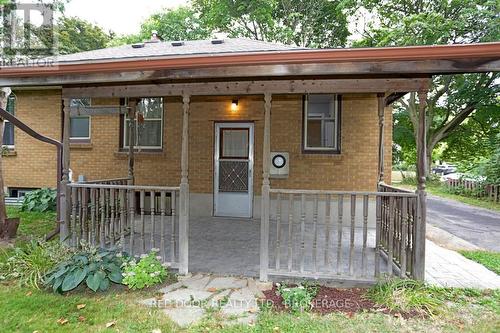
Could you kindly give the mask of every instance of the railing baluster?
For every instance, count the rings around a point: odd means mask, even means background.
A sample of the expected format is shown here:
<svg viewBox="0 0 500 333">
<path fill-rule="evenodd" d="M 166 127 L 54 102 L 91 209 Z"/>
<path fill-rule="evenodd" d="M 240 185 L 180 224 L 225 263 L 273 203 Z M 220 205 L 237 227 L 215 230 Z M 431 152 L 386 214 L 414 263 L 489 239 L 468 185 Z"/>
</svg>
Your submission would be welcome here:
<svg viewBox="0 0 500 333">
<path fill-rule="evenodd" d="M 400 259 L 400 263 L 401 267 L 400 268 L 401 272 L 400 276 L 405 278 L 406 274 L 406 248 L 407 226 L 407 210 L 408 198 L 402 198 L 402 222 L 401 233 L 400 254 L 401 252 Z"/>
<path fill-rule="evenodd" d="M 102 188 L 99 190 L 100 194 L 100 213 L 101 217 L 100 224 L 100 235 L 99 239 L 100 247 L 103 248 L 105 247 L 105 237 L 106 217 L 106 213 L 105 204 L 106 206 L 105 197 L 105 189 Z"/>
<path fill-rule="evenodd" d="M 389 275 L 393 276 L 393 266 L 392 268 L 393 260 L 393 244 L 394 238 L 393 240 L 394 234 L 394 214 L 395 212 L 394 197 L 390 197 L 389 200 L 389 223 L 388 227 L 389 231 L 388 236 L 388 263 L 387 261 L 388 267 Z"/>
<path fill-rule="evenodd" d="M 276 202 L 277 206 L 276 221 L 276 234 L 275 255 L 275 259 L 276 261 L 275 266 L 276 270 L 279 270 L 281 266 L 280 260 L 281 258 L 280 248 L 281 234 L 281 228 L 280 230 L 281 224 L 281 194 L 279 193 L 278 192 Z"/>
<path fill-rule="evenodd" d="M 176 192 L 171 192 L 171 237 L 170 242 L 171 252 L 170 254 L 171 258 L 171 262 L 174 263 L 176 258 L 176 235 L 175 226 L 176 206 Z"/>
<path fill-rule="evenodd" d="M 301 253 L 300 256 L 300 272 L 304 272 L 305 256 L 305 229 L 306 207 L 306 201 L 305 194 L 301 194 L 301 226 L 300 233 L 301 231 L 300 240 Z"/>
<path fill-rule="evenodd" d="M 292 271 L 293 259 L 293 228 L 293 212 L 294 198 L 293 194 L 289 194 L 289 202 L 288 207 L 289 211 L 288 224 L 288 271 L 290 272 Z"/>
<path fill-rule="evenodd" d="M 150 191 L 150 214 L 151 220 L 150 218 L 151 226 L 151 235 L 150 243 L 151 249 L 155 248 L 155 200 L 155 193 L 154 191 Z"/>
<path fill-rule="evenodd" d="M 140 194 L 140 215 L 141 215 L 140 219 L 141 231 L 140 229 L 141 235 L 141 254 L 143 254 L 146 252 L 145 245 L 145 214 L 144 210 L 145 198 L 145 191 L 141 189 Z"/>
<path fill-rule="evenodd" d="M 342 244 L 343 222 L 343 195 L 339 195 L 338 198 L 338 222 L 337 226 L 338 230 L 337 249 L 337 273 L 339 276 L 342 272 Z"/>
<path fill-rule="evenodd" d="M 77 188 L 77 199 L 78 197 L 77 204 L 77 240 L 79 247 L 81 244 L 81 240 L 83 239 L 82 224 L 82 208 L 83 202 L 82 193 L 83 189 L 81 188 Z"/>
<path fill-rule="evenodd" d="M 86 188 L 82 188 L 82 196 L 81 194 L 82 200 L 82 212 L 83 212 L 81 220 L 82 222 L 82 239 L 87 243 L 89 243 L 88 224 L 88 189 Z"/>
<path fill-rule="evenodd" d="M 324 261 L 325 269 L 328 269 L 330 266 L 330 256 L 329 258 L 330 250 L 330 243 L 331 221 L 331 196 L 329 193 L 327 196 L 326 194 L 325 209 L 325 240 L 324 257 Z"/>
<path fill-rule="evenodd" d="M 160 221 L 160 242 L 161 252 L 162 260 L 166 262 L 165 241 L 165 223 L 166 197 L 165 191 L 161 191 L 160 194 L 160 216 L 161 214 Z"/>
<path fill-rule="evenodd" d="M 71 190 L 72 212 L 72 216 L 71 237 L 71 245 L 74 247 L 78 247 L 77 228 L 77 217 L 78 197 L 78 193 L 77 188 L 72 188 Z"/>
<path fill-rule="evenodd" d="M 380 195 L 376 195 L 376 238 L 375 242 L 374 261 L 375 266 L 374 270 L 374 274 L 376 278 L 380 278 L 380 254 L 382 226 L 382 198 Z"/>
<path fill-rule="evenodd" d="M 115 197 L 115 190 L 111 188 L 110 191 L 109 199 L 110 207 L 110 217 L 109 228 L 110 245 L 113 247 L 115 244 L 115 222 L 117 213 L 115 209 L 116 198 Z"/>
<path fill-rule="evenodd" d="M 120 242 L 119 246 L 122 251 L 124 250 L 126 226 L 127 215 L 126 196 L 126 192 L 123 188 L 119 190 L 120 202 Z"/>
<path fill-rule="evenodd" d="M 368 223 L 368 216 L 369 200 L 369 196 L 364 194 L 363 199 L 363 236 L 362 257 L 362 276 L 366 276 L 367 267 L 366 266 L 367 263 L 366 258 L 367 245 Z"/>
<path fill-rule="evenodd" d="M 130 230 L 130 241 L 129 239 L 130 247 L 129 251 L 131 256 L 135 255 L 134 254 L 135 232 L 135 210 L 136 202 L 135 190 L 131 189 L 130 191 L 129 189 L 129 208 L 130 214 L 129 212 L 130 226 L 129 224 Z"/>
<path fill-rule="evenodd" d="M 90 242 L 94 247 L 96 243 L 96 189 L 91 187 L 90 192 L 90 202 L 91 208 L 90 206 L 91 214 L 91 227 L 90 238 Z"/>
<path fill-rule="evenodd" d="M 317 229 L 318 215 L 318 196 L 314 194 L 313 201 L 313 241 L 312 252 L 313 268 L 313 272 L 316 273 L 317 271 L 317 249 L 318 233 Z"/>
<path fill-rule="evenodd" d="M 104 230 L 105 234 L 105 243 L 106 245 L 108 239 L 110 236 L 110 228 L 111 230 L 110 221 L 110 209 L 111 211 L 110 202 L 110 190 L 105 188 L 104 193 L 104 197 L 105 201 L 104 205 L 105 217 L 105 226 Z"/>
<path fill-rule="evenodd" d="M 354 276 L 354 254 L 355 232 L 355 225 L 356 203 L 356 195 L 352 194 L 354 195 L 351 195 L 350 210 L 351 219 L 350 230 L 350 241 L 349 262 L 349 272 L 350 276 Z"/>
</svg>

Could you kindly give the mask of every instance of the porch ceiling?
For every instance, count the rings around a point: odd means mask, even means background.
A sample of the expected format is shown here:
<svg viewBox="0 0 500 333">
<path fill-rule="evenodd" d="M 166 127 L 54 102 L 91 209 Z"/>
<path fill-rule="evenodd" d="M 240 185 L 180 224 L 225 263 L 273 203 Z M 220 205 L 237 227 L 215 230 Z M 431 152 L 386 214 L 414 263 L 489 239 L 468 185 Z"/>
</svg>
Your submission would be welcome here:
<svg viewBox="0 0 500 333">
<path fill-rule="evenodd" d="M 359 79 L 315 80 L 286 80 L 252 81 L 219 82 L 199 83 L 160 84 L 130 85 L 111 86 L 63 88 L 62 98 L 76 98 L 89 97 L 93 98 L 104 97 L 128 97 L 161 96 L 204 95 L 254 95 L 267 93 L 278 94 L 336 93 L 379 93 L 388 94 L 422 90 L 428 88 L 430 78 L 417 78 L 411 79 L 394 78 L 390 79 Z"/>
</svg>

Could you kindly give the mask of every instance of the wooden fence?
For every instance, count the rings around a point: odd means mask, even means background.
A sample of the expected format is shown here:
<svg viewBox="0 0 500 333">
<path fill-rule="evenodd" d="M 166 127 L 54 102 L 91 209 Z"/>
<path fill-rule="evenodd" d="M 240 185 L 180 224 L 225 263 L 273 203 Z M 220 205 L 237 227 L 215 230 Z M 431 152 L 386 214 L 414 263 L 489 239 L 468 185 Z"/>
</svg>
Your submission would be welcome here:
<svg viewBox="0 0 500 333">
<path fill-rule="evenodd" d="M 401 191 L 359 192 L 324 191 L 271 189 L 270 229 L 264 232 L 269 232 L 269 246 L 260 247 L 268 250 L 269 267 L 264 267 L 269 275 L 303 278 L 327 278 L 360 282 L 372 282 L 384 272 L 391 275 L 395 272 L 403 277 L 411 276 L 411 262 L 414 261 L 411 241 L 416 210 L 417 195 L 412 192 Z M 386 253 L 386 264 L 381 264 L 382 252 Z"/>
<path fill-rule="evenodd" d="M 118 248 L 133 256 L 147 253 L 154 248 L 158 248 L 163 261 L 176 267 L 178 263 L 178 221 L 177 216 L 179 187 L 130 186 L 126 185 L 83 183 L 72 183 L 68 185 L 71 205 L 69 229 L 69 244 L 78 247 L 84 242 L 103 248 Z"/>
<path fill-rule="evenodd" d="M 500 202 L 500 185 L 490 184 L 485 184 L 473 180 L 459 179 L 449 179 L 445 182 L 448 188 L 457 189 L 463 189 L 472 192 L 475 197 L 485 198 L 494 202 Z"/>
</svg>

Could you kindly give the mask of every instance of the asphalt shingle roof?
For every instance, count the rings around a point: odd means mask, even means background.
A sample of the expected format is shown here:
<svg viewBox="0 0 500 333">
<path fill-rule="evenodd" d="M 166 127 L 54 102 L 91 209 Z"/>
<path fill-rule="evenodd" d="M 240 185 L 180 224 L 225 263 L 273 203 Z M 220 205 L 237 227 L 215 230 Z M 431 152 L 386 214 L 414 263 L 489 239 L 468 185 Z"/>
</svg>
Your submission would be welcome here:
<svg viewBox="0 0 500 333">
<path fill-rule="evenodd" d="M 132 45 L 127 45 L 65 55 L 58 56 L 56 61 L 60 63 L 73 62 L 106 61 L 140 58 L 170 57 L 196 55 L 213 55 L 237 53 L 244 53 L 274 51 L 288 51 L 306 49 L 297 47 L 241 38 L 225 38 L 221 44 L 212 44 L 211 40 L 204 40 L 184 41 L 183 46 L 173 46 L 171 42 L 145 43 L 144 47 L 140 48 L 133 48 Z"/>
</svg>

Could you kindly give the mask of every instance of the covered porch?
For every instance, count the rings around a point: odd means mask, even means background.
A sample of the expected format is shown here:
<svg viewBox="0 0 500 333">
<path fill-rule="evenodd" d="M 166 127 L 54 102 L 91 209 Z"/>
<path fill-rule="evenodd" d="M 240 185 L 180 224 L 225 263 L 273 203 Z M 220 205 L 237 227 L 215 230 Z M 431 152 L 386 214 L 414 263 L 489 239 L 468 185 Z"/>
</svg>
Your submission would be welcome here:
<svg viewBox="0 0 500 333">
<path fill-rule="evenodd" d="M 429 82 L 428 78 L 399 79 L 349 79 L 252 81 L 191 83 L 63 88 L 64 109 L 63 168 L 61 207 L 61 239 L 79 247 L 81 240 L 104 247 L 118 246 L 132 255 L 141 255 L 157 247 L 163 260 L 182 274 L 190 272 L 208 272 L 257 276 L 264 282 L 275 277 L 306 278 L 320 278 L 357 283 L 372 283 L 384 273 L 419 279 L 424 277 L 425 229 L 425 179 L 419 176 L 419 189 L 416 193 L 400 190 L 384 184 L 384 109 L 405 92 L 418 91 L 423 112 Z M 378 103 L 378 137 L 377 183 L 372 184 L 376 191 L 329 190 L 272 188 L 270 178 L 271 150 L 271 115 L 273 108 L 273 96 L 287 94 L 347 94 L 376 94 Z M 238 96 L 242 95 L 262 96 L 263 108 L 262 159 L 262 175 L 255 175 L 261 182 L 260 197 L 254 197 L 258 202 L 260 219 L 237 219 L 214 217 L 208 211 L 205 217 L 191 217 L 189 158 L 190 105 L 193 96 Z M 152 184 L 137 184 L 134 177 L 135 153 L 133 139 L 129 140 L 127 176 L 123 178 L 74 183 L 67 181 L 70 167 L 69 132 L 70 115 L 125 114 L 134 119 L 141 96 L 182 96 L 182 132 L 179 185 L 159 186 Z M 129 102 L 124 106 L 71 107 L 70 98 L 96 98 L 121 97 Z M 421 112 L 421 127 L 419 150 L 419 174 L 424 175 L 425 147 L 425 113 Z M 127 138 L 133 138 L 136 130 L 134 122 L 129 122 Z"/>
</svg>

